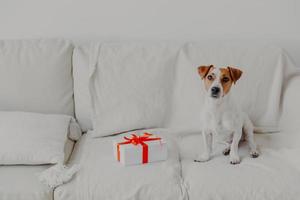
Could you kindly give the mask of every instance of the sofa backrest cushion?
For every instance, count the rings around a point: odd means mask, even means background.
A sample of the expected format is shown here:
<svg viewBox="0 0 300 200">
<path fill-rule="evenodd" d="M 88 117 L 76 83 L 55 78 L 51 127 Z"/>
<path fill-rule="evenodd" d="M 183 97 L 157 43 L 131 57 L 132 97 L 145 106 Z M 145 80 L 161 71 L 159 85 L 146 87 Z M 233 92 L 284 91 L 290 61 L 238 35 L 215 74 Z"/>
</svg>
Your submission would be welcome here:
<svg viewBox="0 0 300 200">
<path fill-rule="evenodd" d="M 67 41 L 56 39 L 48 39 L 44 40 L 22 40 L 0 41 L 0 110 L 11 111 L 21 111 L 58 114 L 74 115 L 73 89 L 72 66 L 72 60 L 73 46 Z"/>
<path fill-rule="evenodd" d="M 77 119 L 79 124 L 80 124 L 81 130 L 85 132 L 92 129 L 91 110 L 91 105 L 89 88 L 88 83 L 89 85 L 89 59 L 91 46 L 89 45 L 83 45 L 74 49 L 73 58 L 73 66 L 74 88 L 75 111 L 75 114 Z"/>
<path fill-rule="evenodd" d="M 180 132 L 185 131 L 197 131 L 201 130 L 200 115 L 203 104 L 202 84 L 197 72 L 197 67 L 200 65 L 214 64 L 218 66 L 234 66 L 242 69 L 244 73 L 241 79 L 233 87 L 231 92 L 233 97 L 237 97 L 236 102 L 248 113 L 254 124 L 257 132 L 269 132 L 278 131 L 278 123 L 280 115 L 280 107 L 282 90 L 285 86 L 289 76 L 299 70 L 295 68 L 291 61 L 283 50 L 266 43 L 232 42 L 213 42 L 189 43 L 178 48 L 178 55 L 174 63 L 174 70 L 175 75 L 172 88 L 174 95 L 169 103 L 173 105 L 167 112 L 165 121 L 161 126 L 175 129 Z M 92 129 L 92 111 L 88 83 L 90 70 L 89 65 L 91 46 L 86 45 L 75 49 L 73 61 L 74 69 L 74 76 L 75 108 L 76 116 L 83 130 Z"/>
<path fill-rule="evenodd" d="M 178 50 L 177 45 L 171 45 L 167 43 L 144 43 L 135 42 L 131 43 L 105 43 L 95 49 L 93 55 L 94 59 L 91 59 L 90 68 L 91 69 L 89 87 L 91 95 L 93 127 L 94 131 L 93 136 L 105 136 L 137 129 L 156 128 L 163 127 L 164 121 L 169 110 L 170 106 L 173 79 L 174 75 L 174 66 Z"/>
<path fill-rule="evenodd" d="M 279 131 L 278 123 L 280 118 L 282 91 L 291 75 L 300 72 L 293 64 L 287 55 L 282 49 L 266 44 L 232 43 L 222 42 L 224 43 L 191 43 L 184 46 L 179 54 L 176 69 L 176 74 L 174 88 L 173 104 L 167 126 L 178 130 L 201 131 L 201 114 L 203 109 L 205 92 L 204 85 L 197 72 L 198 65 L 213 65 L 221 67 L 225 67 L 230 66 L 240 68 L 243 72 L 242 76 L 232 88 L 229 94 L 231 95 L 235 103 L 239 106 L 248 114 L 254 125 L 257 132 L 275 132 Z"/>
</svg>

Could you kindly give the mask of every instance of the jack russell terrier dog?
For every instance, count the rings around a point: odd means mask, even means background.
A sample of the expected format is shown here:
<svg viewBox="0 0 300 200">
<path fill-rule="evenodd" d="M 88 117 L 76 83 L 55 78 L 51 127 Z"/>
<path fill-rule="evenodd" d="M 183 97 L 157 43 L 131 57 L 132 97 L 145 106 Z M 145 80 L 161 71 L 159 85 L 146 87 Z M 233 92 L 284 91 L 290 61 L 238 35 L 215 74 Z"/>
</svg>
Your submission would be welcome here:
<svg viewBox="0 0 300 200">
<path fill-rule="evenodd" d="M 202 66 L 198 67 L 198 72 L 202 80 L 203 80 L 206 92 L 205 99 L 204 110 L 202 114 L 203 126 L 202 134 L 203 136 L 205 152 L 197 158 L 194 162 L 204 162 L 210 159 L 212 152 L 212 140 L 217 136 L 222 136 L 225 140 L 226 147 L 223 152 L 224 155 L 230 155 L 230 164 L 236 164 L 240 163 L 240 158 L 238 154 L 238 145 L 243 135 L 248 142 L 250 149 L 250 156 L 254 158 L 259 156 L 253 136 L 253 125 L 247 114 L 241 111 L 238 107 L 232 100 L 229 93 L 232 85 L 235 84 L 242 74 L 242 71 L 236 68 L 231 67 L 219 68 L 211 65 L 209 66 Z"/>
</svg>

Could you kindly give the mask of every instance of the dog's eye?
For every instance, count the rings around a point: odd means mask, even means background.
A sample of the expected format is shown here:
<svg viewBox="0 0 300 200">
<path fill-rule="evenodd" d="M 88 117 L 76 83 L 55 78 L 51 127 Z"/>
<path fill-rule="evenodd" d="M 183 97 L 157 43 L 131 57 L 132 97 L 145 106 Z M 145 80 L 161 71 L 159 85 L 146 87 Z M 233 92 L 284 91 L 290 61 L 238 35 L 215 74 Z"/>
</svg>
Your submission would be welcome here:
<svg viewBox="0 0 300 200">
<path fill-rule="evenodd" d="M 208 75 L 207 78 L 208 80 L 212 80 L 213 79 L 212 75 Z"/>
<path fill-rule="evenodd" d="M 227 77 L 225 77 L 221 80 L 225 83 L 229 81 L 229 78 Z"/>
</svg>

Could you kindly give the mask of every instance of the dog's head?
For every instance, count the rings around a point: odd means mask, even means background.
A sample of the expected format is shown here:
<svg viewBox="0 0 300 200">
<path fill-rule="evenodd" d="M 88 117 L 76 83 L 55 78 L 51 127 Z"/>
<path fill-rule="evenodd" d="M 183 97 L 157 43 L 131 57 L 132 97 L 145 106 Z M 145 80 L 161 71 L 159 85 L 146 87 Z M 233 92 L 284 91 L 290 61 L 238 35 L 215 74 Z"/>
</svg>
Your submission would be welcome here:
<svg viewBox="0 0 300 200">
<path fill-rule="evenodd" d="M 215 99 L 219 99 L 223 98 L 226 94 L 228 94 L 231 88 L 232 84 L 235 84 L 242 74 L 242 71 L 236 68 L 232 67 L 224 67 L 218 68 L 212 65 L 208 66 L 199 66 L 198 68 L 198 72 L 200 76 L 204 82 L 206 91 L 207 91 L 208 96 Z"/>
</svg>

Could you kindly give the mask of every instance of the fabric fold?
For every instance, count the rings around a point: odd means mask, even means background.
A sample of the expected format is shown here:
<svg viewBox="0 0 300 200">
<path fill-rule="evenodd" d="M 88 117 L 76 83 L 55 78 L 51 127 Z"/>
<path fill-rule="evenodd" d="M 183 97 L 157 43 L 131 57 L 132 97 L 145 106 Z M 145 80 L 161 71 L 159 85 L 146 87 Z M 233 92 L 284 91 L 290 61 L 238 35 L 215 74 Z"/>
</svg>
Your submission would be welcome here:
<svg viewBox="0 0 300 200">
<path fill-rule="evenodd" d="M 74 164 L 71 166 L 69 166 L 69 167 L 61 163 L 59 163 L 52 166 L 41 173 L 39 175 L 39 181 L 40 181 L 46 185 L 51 188 L 54 188 L 65 183 L 70 181 L 75 173 L 78 171 L 79 171 L 80 167 L 78 164 Z"/>
<path fill-rule="evenodd" d="M 74 140 L 72 141 L 76 141 L 79 140 L 82 135 L 82 131 L 80 127 L 75 118 L 72 117 L 70 121 L 69 130 L 69 139 Z"/>
<path fill-rule="evenodd" d="M 77 171 L 79 171 L 80 167 L 78 164 L 67 165 L 63 162 L 58 162 L 58 163 L 50 167 L 44 171 L 39 174 L 38 173 L 38 177 L 39 181 L 51 188 L 54 188 L 70 181 Z M 82 135 L 82 131 L 75 118 L 71 117 L 69 127 L 69 136 L 68 134 L 69 139 L 73 140 L 74 141 L 78 141 Z"/>
</svg>

